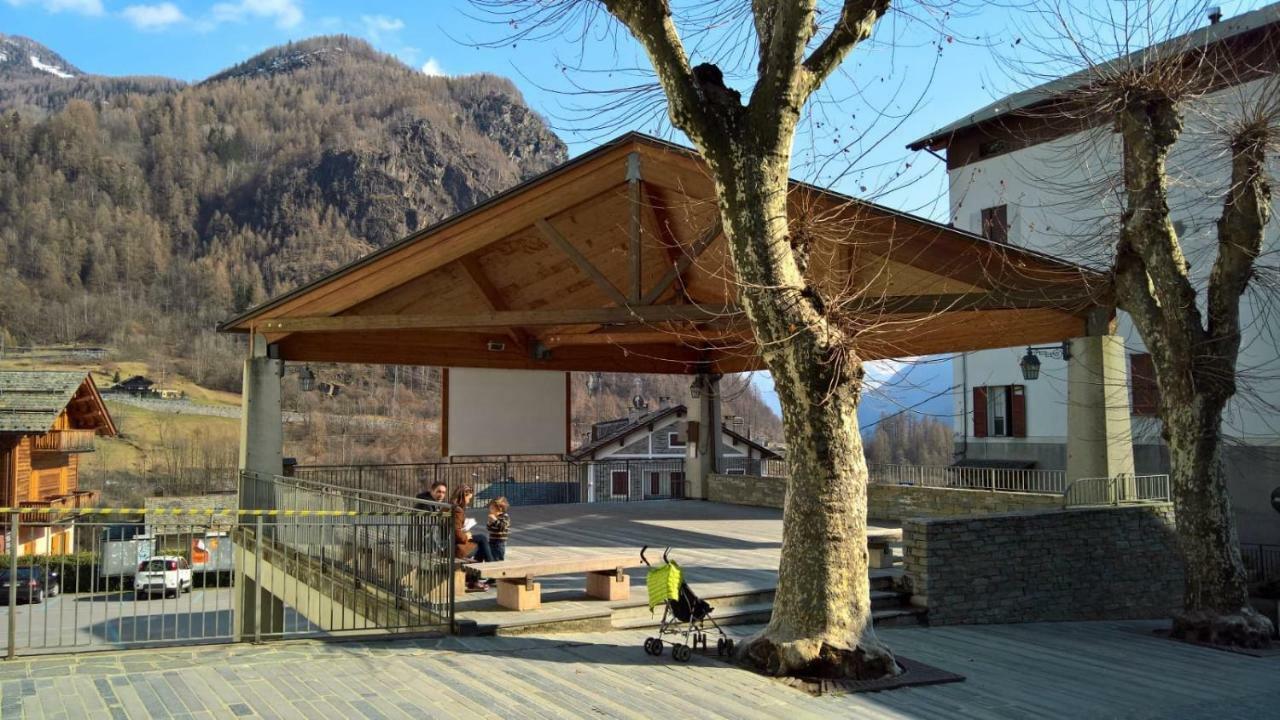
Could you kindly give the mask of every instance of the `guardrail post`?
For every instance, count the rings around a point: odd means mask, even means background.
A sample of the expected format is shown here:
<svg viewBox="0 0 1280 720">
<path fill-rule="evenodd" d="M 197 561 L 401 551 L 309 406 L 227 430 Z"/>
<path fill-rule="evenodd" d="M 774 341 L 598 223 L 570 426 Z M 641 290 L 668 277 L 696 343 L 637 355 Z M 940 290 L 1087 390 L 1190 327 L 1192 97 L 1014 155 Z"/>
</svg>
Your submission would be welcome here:
<svg viewBox="0 0 1280 720">
<path fill-rule="evenodd" d="M 6 659 L 13 660 L 16 656 L 16 629 L 15 614 L 17 603 L 18 558 L 20 530 L 20 513 L 14 510 L 10 515 L 10 534 L 8 542 L 9 558 L 9 579 L 7 616 L 7 648 Z"/>
<path fill-rule="evenodd" d="M 254 644 L 261 644 L 261 629 L 263 596 L 262 577 L 263 520 L 263 516 L 257 515 L 255 526 L 255 571 L 254 588 L 256 597 L 254 603 Z"/>
</svg>

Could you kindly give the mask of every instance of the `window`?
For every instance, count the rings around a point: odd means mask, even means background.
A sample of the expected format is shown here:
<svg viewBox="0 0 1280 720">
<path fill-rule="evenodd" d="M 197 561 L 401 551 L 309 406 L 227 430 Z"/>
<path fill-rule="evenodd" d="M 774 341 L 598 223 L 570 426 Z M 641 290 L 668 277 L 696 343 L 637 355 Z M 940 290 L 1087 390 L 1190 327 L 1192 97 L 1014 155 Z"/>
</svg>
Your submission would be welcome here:
<svg viewBox="0 0 1280 720">
<path fill-rule="evenodd" d="M 1008 386 L 997 386 L 989 389 L 987 398 L 988 436 L 1001 437 L 1008 436 L 1009 425 L 1008 421 L 1010 412 L 1008 405 L 1009 397 Z"/>
<path fill-rule="evenodd" d="M 673 448 L 682 448 L 686 447 L 686 443 L 681 437 L 680 433 L 676 432 L 668 432 L 668 447 Z"/>
<path fill-rule="evenodd" d="M 1135 416 L 1153 417 L 1158 415 L 1159 405 L 1159 391 L 1152 358 L 1149 353 L 1129 354 L 1130 368 L 1131 400 L 1131 414 Z"/>
<path fill-rule="evenodd" d="M 980 144 L 978 149 L 979 157 L 983 158 L 1002 153 L 1006 150 L 1006 145 L 1004 141 L 999 139 L 992 139 Z"/>
<path fill-rule="evenodd" d="M 725 475 L 745 475 L 746 473 L 745 468 L 739 467 L 737 468 L 726 469 Z"/>
<path fill-rule="evenodd" d="M 1008 220 L 1007 205 L 1000 205 L 992 207 L 981 209 L 981 234 L 989 240 L 1004 244 L 1008 244 L 1008 235 L 1009 225 Z"/>
<path fill-rule="evenodd" d="M 649 476 L 650 482 L 650 496 L 656 496 L 661 495 L 661 472 L 650 472 Z"/>
<path fill-rule="evenodd" d="M 685 474 L 681 471 L 675 471 L 670 473 L 670 490 L 672 498 L 685 498 Z"/>
<path fill-rule="evenodd" d="M 613 471 L 611 474 L 611 487 L 612 495 L 619 496 L 625 496 L 629 495 L 629 471 Z"/>
<path fill-rule="evenodd" d="M 1006 386 L 981 386 L 973 388 L 973 437 L 1026 437 L 1026 422 L 1025 389 L 1023 385 L 1008 385 Z"/>
</svg>

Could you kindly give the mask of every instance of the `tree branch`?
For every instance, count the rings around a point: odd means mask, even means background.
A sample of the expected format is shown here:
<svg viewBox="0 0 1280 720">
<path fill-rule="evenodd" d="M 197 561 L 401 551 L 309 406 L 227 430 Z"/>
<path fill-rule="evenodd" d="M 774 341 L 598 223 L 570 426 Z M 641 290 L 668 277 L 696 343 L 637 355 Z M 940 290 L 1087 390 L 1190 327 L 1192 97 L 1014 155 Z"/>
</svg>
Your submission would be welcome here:
<svg viewBox="0 0 1280 720">
<path fill-rule="evenodd" d="M 669 116 L 674 126 L 682 130 L 702 148 L 709 149 L 706 144 L 716 136 L 717 124 L 707 112 L 702 94 L 689 65 L 688 58 L 672 18 L 668 0 L 599 0 L 610 14 L 621 22 L 646 52 L 667 98 Z"/>
<path fill-rule="evenodd" d="M 846 0 L 836 24 L 828 35 L 803 64 L 804 69 L 807 73 L 807 85 L 804 89 L 804 99 L 820 86 L 855 46 L 870 36 L 878 20 L 886 13 L 890 6 L 890 0 Z"/>
<path fill-rule="evenodd" d="M 1208 327 L 1213 357 L 1235 361 L 1240 343 L 1240 300 L 1253 275 L 1255 262 L 1261 253 L 1265 225 L 1270 217 L 1271 189 L 1265 175 L 1266 150 L 1270 133 L 1265 124 L 1243 128 L 1233 139 L 1231 186 L 1224 203 L 1222 214 L 1217 223 L 1218 235 L 1218 249 L 1207 292 Z"/>
</svg>

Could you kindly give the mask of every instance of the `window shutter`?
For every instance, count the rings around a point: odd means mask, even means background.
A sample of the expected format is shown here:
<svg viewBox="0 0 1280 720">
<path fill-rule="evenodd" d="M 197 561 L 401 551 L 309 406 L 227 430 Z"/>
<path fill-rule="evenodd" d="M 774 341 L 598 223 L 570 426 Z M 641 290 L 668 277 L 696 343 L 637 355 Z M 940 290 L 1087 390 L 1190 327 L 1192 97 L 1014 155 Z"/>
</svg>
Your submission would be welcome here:
<svg viewBox="0 0 1280 720">
<path fill-rule="evenodd" d="M 1009 224 L 1008 217 L 1007 204 L 981 209 L 982 235 L 992 242 L 1007 244 Z"/>
<path fill-rule="evenodd" d="M 974 387 L 972 392 L 973 398 L 973 437 L 983 438 L 988 436 L 987 427 L 988 420 L 987 415 L 987 387 Z"/>
<path fill-rule="evenodd" d="M 1150 353 L 1130 354 L 1131 408 L 1132 416 L 1158 416 L 1159 400 L 1159 391 L 1155 373 L 1154 364 Z"/>
<path fill-rule="evenodd" d="M 1010 402 L 1011 436 L 1016 437 L 1026 437 L 1026 405 L 1025 386 L 1019 385 L 1009 386 Z"/>
</svg>

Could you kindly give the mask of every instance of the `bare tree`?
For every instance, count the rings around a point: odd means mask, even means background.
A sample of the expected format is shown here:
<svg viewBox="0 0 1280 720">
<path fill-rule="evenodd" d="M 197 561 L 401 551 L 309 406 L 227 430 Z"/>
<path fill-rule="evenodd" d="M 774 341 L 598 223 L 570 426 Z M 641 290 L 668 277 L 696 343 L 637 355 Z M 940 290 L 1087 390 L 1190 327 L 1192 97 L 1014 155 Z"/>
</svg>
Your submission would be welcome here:
<svg viewBox="0 0 1280 720">
<path fill-rule="evenodd" d="M 480 6 L 505 16 L 524 38 L 569 20 L 590 27 L 603 9 L 642 47 L 658 80 L 659 94 L 637 87 L 636 96 L 658 101 L 673 126 L 687 136 L 704 157 L 717 193 L 718 208 L 740 298 L 780 398 L 791 472 L 784 510 L 783 550 L 772 618 L 767 627 L 743 645 L 742 658 L 772 674 L 869 678 L 898 673 L 891 651 L 876 636 L 872 627 L 866 541 L 866 465 L 856 419 L 863 372 L 854 334 L 837 319 L 824 288 L 817 286 L 808 270 L 810 235 L 797 231 L 787 209 L 793 146 L 805 106 L 854 48 L 867 39 L 889 8 L 889 0 L 846 0 L 820 9 L 817 0 L 758 0 L 709 4 L 688 15 L 683 33 L 667 0 L 474 0 Z M 703 52 L 725 59 L 725 63 L 692 65 L 685 43 L 702 28 L 715 25 L 743 27 L 746 36 L 730 30 Z M 747 98 L 726 84 L 726 68 L 745 47 L 755 49 L 753 85 Z"/>
<path fill-rule="evenodd" d="M 1070 187 L 1079 180 L 1040 176 L 1039 180 L 1086 197 L 1092 208 L 1115 207 L 1089 226 L 1094 251 L 1111 265 L 1117 307 L 1127 312 L 1152 357 L 1160 393 L 1159 412 L 1170 453 L 1172 485 L 1180 545 L 1187 569 L 1183 610 L 1174 616 L 1174 632 L 1219 643 L 1255 646 L 1269 643 L 1271 623 L 1251 607 L 1224 470 L 1223 414 L 1238 389 L 1243 300 L 1263 272 L 1264 229 L 1270 218 L 1272 195 L 1266 168 L 1280 141 L 1280 86 L 1275 78 L 1277 35 L 1235 43 L 1215 41 L 1208 29 L 1187 31 L 1203 18 L 1204 6 L 1174 8 L 1148 1 L 1109 5 L 1106 12 L 1090 14 L 1055 0 L 1042 6 L 1039 55 L 1051 66 L 1085 64 L 1073 91 L 1055 90 L 1020 115 L 1051 118 L 1091 139 L 1063 162 L 1081 167 L 1118 150 L 1117 167 L 1090 179 L 1091 187 Z M 1171 188 L 1191 189 L 1195 202 L 1221 202 L 1215 237 L 1208 248 L 1194 248 L 1171 218 Z M 1186 131 L 1189 115 L 1215 136 L 1187 141 L 1205 146 L 1201 161 L 1170 168 L 1171 153 Z M 1225 187 L 1208 188 L 1195 185 L 1204 177 L 1217 177 L 1213 167 L 1230 166 Z M 1210 272 L 1197 274 L 1188 258 L 1208 254 Z"/>
</svg>

